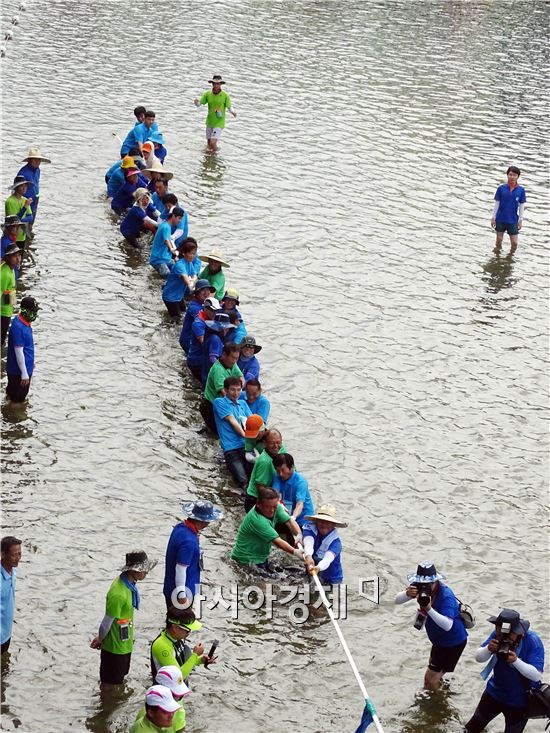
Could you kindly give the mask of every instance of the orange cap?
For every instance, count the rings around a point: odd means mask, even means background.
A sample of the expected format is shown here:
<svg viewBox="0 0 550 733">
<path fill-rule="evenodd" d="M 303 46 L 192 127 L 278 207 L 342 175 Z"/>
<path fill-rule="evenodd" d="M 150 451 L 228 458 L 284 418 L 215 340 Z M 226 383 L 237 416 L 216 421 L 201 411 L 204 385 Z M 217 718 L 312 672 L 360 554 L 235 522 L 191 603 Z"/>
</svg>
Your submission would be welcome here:
<svg viewBox="0 0 550 733">
<path fill-rule="evenodd" d="M 245 438 L 256 438 L 258 434 L 263 426 L 263 419 L 260 415 L 256 414 L 251 414 L 247 419 L 246 424 L 246 428 L 244 434 Z"/>
</svg>

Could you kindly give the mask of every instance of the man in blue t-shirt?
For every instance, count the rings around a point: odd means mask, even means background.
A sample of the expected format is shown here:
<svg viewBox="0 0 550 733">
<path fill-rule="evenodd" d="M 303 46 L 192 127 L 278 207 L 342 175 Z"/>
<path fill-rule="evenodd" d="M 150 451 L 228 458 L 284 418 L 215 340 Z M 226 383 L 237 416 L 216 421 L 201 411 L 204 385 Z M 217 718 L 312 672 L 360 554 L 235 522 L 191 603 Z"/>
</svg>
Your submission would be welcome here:
<svg viewBox="0 0 550 733">
<path fill-rule="evenodd" d="M 408 584 L 407 588 L 396 596 L 395 603 L 400 604 L 416 598 L 419 607 L 414 625 L 419 630 L 424 626 L 432 646 L 428 666 L 425 673 L 424 685 L 427 690 L 438 690 L 444 673 L 453 672 L 466 645 L 468 635 L 460 613 L 459 603 L 451 589 L 441 582 L 446 577 L 438 572 L 432 562 L 419 564 L 416 573 L 407 576 Z"/>
<path fill-rule="evenodd" d="M 288 453 L 276 455 L 273 459 L 273 465 L 277 474 L 274 478 L 272 486 L 281 494 L 282 503 L 301 528 L 303 527 L 306 515 L 313 515 L 315 510 L 310 494 L 307 481 L 295 468 L 293 456 Z"/>
<path fill-rule="evenodd" d="M 174 207 L 165 221 L 160 221 L 154 238 L 151 247 L 149 260 L 149 264 L 155 268 L 164 279 L 166 280 L 174 264 L 174 259 L 177 255 L 176 247 L 172 239 L 172 235 L 177 229 L 184 215 L 184 211 L 179 207 Z"/>
<path fill-rule="evenodd" d="M 509 234 L 511 246 L 509 257 L 513 254 L 517 248 L 519 231 L 522 227 L 524 210 L 526 201 L 525 189 L 517 184 L 521 171 L 517 166 L 510 166 L 507 170 L 507 184 L 503 184 L 498 187 L 494 197 L 494 205 L 491 225 L 496 231 L 495 252 L 499 252 L 501 247 L 505 230 Z"/>
<path fill-rule="evenodd" d="M 8 337 L 8 346 L 6 368 L 8 379 L 6 393 L 12 402 L 20 403 L 26 399 L 30 386 L 31 379 L 34 369 L 34 343 L 31 323 L 37 318 L 39 306 L 34 297 L 26 296 L 21 301 L 19 315 L 13 318 Z"/>
<path fill-rule="evenodd" d="M 201 571 L 203 567 L 202 552 L 200 548 L 199 537 L 200 531 L 206 527 L 212 522 L 217 521 L 223 516 L 223 512 L 208 501 L 199 500 L 183 502 L 182 509 L 185 519 L 174 527 L 170 536 L 166 550 L 165 565 L 165 573 L 163 591 L 168 609 L 172 605 L 179 608 L 187 606 L 194 596 L 200 593 Z"/>
<path fill-rule="evenodd" d="M 521 618 L 519 613 L 512 609 L 503 608 L 497 616 L 492 616 L 487 620 L 495 625 L 495 629 L 476 652 L 476 662 L 489 662 L 481 673 L 483 679 L 490 678 L 474 714 L 465 727 L 465 733 L 480 733 L 498 715 L 503 713 L 505 721 L 505 733 L 521 733 L 527 724 L 526 709 L 529 689 L 540 687 L 544 665 L 544 647 L 538 635 L 530 629 L 530 622 Z"/>
<path fill-rule="evenodd" d="M 248 484 L 253 465 L 246 460 L 244 444 L 244 425 L 247 418 L 251 413 L 245 402 L 239 400 L 242 388 L 242 383 L 240 377 L 234 376 L 229 376 L 224 381 L 225 396 L 214 399 L 213 404 L 214 419 L 222 448 L 226 465 L 236 483 L 244 491 Z"/>
<path fill-rule="evenodd" d="M 22 541 L 13 536 L 7 536 L 2 538 L 1 543 L 1 569 L 0 618 L 0 645 L 1 643 L 0 655 L 8 651 L 10 645 L 15 607 L 16 573 L 16 569 L 21 559 L 21 549 Z"/>
</svg>

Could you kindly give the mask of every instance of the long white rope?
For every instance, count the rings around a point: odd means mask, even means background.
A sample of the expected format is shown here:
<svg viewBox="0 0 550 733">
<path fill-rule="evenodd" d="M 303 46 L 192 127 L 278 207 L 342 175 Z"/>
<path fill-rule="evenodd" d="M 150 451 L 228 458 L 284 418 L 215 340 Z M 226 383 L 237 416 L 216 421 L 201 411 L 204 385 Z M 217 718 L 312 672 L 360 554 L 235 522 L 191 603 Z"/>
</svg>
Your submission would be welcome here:
<svg viewBox="0 0 550 733">
<path fill-rule="evenodd" d="M 314 573 L 313 577 L 322 600 L 328 612 L 330 618 L 336 630 L 338 636 L 354 674 L 366 702 L 370 700 L 367 690 L 362 680 L 349 648 L 331 608 L 321 583 L 316 573 Z M 371 703 L 369 707 L 374 722 L 379 733 L 385 733 L 379 719 Z"/>
<path fill-rule="evenodd" d="M 15 27 L 19 24 L 19 15 L 17 13 L 12 16 L 10 23 L 8 27 L 4 33 L 4 44 L 0 48 L 0 57 L 5 57 L 7 54 L 7 43 L 13 40 L 14 36 Z M 17 11 L 21 12 L 26 10 L 26 4 L 21 0 L 18 5 Z"/>
</svg>

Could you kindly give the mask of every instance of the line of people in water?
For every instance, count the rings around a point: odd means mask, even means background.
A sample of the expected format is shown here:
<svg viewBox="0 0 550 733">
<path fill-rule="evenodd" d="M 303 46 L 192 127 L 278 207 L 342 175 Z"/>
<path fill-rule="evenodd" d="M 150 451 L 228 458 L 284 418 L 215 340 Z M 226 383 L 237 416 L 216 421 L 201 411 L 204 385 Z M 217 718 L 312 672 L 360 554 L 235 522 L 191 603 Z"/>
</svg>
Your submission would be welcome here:
<svg viewBox="0 0 550 733">
<path fill-rule="evenodd" d="M 306 573 L 318 573 L 325 586 L 343 583 L 339 529 L 347 526 L 331 504 L 323 504 L 316 513 L 307 480 L 296 468 L 294 456 L 288 453 L 280 431 L 269 425 L 270 404 L 261 387 L 259 353 L 263 348 L 249 332 L 241 311 L 240 292 L 224 282 L 231 263 L 216 246 L 199 255 L 197 240 L 189 235 L 189 215 L 168 185 L 173 176 L 166 164 L 168 152 L 153 111 L 140 106 L 134 110 L 136 122 L 123 141 L 120 157 L 104 175 L 112 210 L 120 219 L 120 233 L 133 248 L 145 249 L 144 234 L 152 238 L 148 264 L 158 273 L 163 302 L 173 323 L 180 323 L 179 340 L 189 371 L 202 392 L 200 411 L 207 431 L 219 440 L 228 472 L 242 494 L 244 513 L 231 555 L 233 561 L 266 577 L 277 577 L 283 567 L 270 558 L 273 546 L 302 561 Z M 181 519 L 171 531 L 166 551 L 163 590 L 167 610 L 163 629 L 151 643 L 151 685 L 145 695 L 145 703 L 131 729 L 132 733 L 149 730 L 180 731 L 185 727 L 184 699 L 189 695 L 188 677 L 198 665 L 206 667 L 216 662 L 215 647 L 207 651 L 201 641 L 190 647 L 185 640 L 203 627 L 193 611 L 193 601 L 200 593 L 203 552 L 200 535 L 212 523 L 220 520 L 224 513 L 207 500 L 184 502 Z M 477 661 L 488 661 L 486 677 L 491 677 L 478 707 L 464 730 L 478 732 L 500 712 L 506 717 L 506 733 L 521 733 L 527 721 L 525 710 L 529 689 L 540 683 L 544 658 L 542 642 L 515 610 L 505 609 L 489 620 L 496 628 L 476 652 Z M 467 643 L 465 610 L 431 562 L 419 565 L 405 590 L 396 597 L 396 603 L 417 600 L 416 628 L 425 628 L 432 645 L 424 686 L 437 690 L 445 673 L 453 671 Z M 126 561 L 107 592 L 104 618 L 89 646 L 100 650 L 100 679 L 104 688 L 122 683 L 129 671 L 134 637 L 134 611 L 140 608 L 138 584 L 156 564 L 142 549 L 126 554 Z M 10 212 L 4 223 L 3 261 L 16 277 L 20 262 L 9 249 L 31 239 L 38 203 L 40 162 L 50 162 L 33 148 L 25 161 L 35 172 L 21 170 L 14 182 Z M 2 540 L 2 609 L 11 608 L 2 623 L 2 653 L 9 647 L 15 592 L 15 570 L 21 556 L 21 541 L 11 536 Z M 5 328 L 15 335 L 13 356 L 20 370 L 18 386 L 24 388 L 16 323 L 9 327 L 13 310 Z M 18 318 L 28 325 L 34 320 L 23 298 Z M 222 88 L 212 79 L 213 90 Z"/>
</svg>

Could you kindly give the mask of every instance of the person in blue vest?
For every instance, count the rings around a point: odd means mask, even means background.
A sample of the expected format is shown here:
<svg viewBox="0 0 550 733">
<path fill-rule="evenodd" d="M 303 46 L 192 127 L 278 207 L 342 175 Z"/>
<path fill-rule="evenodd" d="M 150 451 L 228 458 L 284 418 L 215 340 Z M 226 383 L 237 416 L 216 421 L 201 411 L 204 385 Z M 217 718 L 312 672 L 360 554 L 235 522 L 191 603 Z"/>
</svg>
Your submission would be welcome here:
<svg viewBox="0 0 550 733">
<path fill-rule="evenodd" d="M 525 189 L 517 183 L 522 171 L 517 166 L 510 166 L 507 170 L 507 183 L 499 186 L 494 197 L 494 205 L 491 225 L 496 232 L 495 252 L 500 252 L 505 231 L 509 234 L 511 248 L 508 256 L 512 256 L 517 248 L 519 231 L 522 227 L 526 196 Z"/>
<path fill-rule="evenodd" d="M 191 293 L 192 297 L 187 307 L 185 314 L 179 339 L 180 346 L 186 354 L 189 350 L 189 346 L 192 333 L 191 329 L 193 321 L 201 310 L 207 297 L 215 293 L 215 288 L 205 279 L 201 279 L 196 282 L 193 292 Z"/>
<path fill-rule="evenodd" d="M 223 512 L 209 501 L 205 500 L 183 501 L 181 508 L 184 519 L 174 526 L 167 545 L 165 559 L 165 571 L 163 591 L 167 607 L 173 606 L 177 608 L 188 607 L 196 594 L 200 594 L 201 572 L 203 568 L 203 559 L 199 539 L 200 532 L 212 523 L 220 520 L 223 516 Z"/>
<path fill-rule="evenodd" d="M 0 654 L 2 655 L 8 651 L 10 645 L 15 607 L 16 575 L 16 569 L 20 562 L 22 553 L 21 549 L 22 541 L 13 536 L 6 536 L 1 539 L 0 547 L 1 561 L 1 583 L 0 606 L 0 624 L 1 628 L 0 645 L 1 643 Z"/>
<path fill-rule="evenodd" d="M 323 586 L 343 583 L 343 571 L 341 561 L 342 544 L 337 529 L 347 527 L 347 523 L 338 519 L 335 507 L 330 504 L 324 504 L 320 508 L 318 513 L 304 516 L 305 521 L 303 529 L 304 564 L 309 575 L 316 571 Z"/>
<path fill-rule="evenodd" d="M 527 723 L 526 712 L 528 689 L 540 687 L 544 665 L 544 646 L 539 636 L 530 629 L 530 621 L 521 618 L 516 610 L 503 608 L 498 615 L 489 617 L 488 621 L 496 627 L 478 649 L 475 658 L 479 663 L 488 662 L 480 676 L 486 680 L 490 677 L 485 690 L 473 715 L 464 728 L 465 733 L 480 733 L 498 714 L 503 714 L 505 721 L 505 733 L 522 733 Z"/>
<path fill-rule="evenodd" d="M 28 149 L 28 155 L 21 161 L 26 164 L 18 171 L 17 175 L 25 177 L 28 182 L 26 194 L 29 198 L 32 198 L 31 209 L 33 217 L 33 221 L 29 226 L 29 230 L 32 234 L 32 226 L 36 218 L 37 211 L 40 193 L 40 176 L 41 172 L 40 167 L 41 163 L 51 164 L 51 160 L 41 154 L 40 148 L 33 148 Z"/>
<path fill-rule="evenodd" d="M 151 202 L 151 197 L 146 188 L 138 188 L 134 193 L 135 203 L 128 211 L 120 225 L 120 231 L 127 241 L 135 248 L 139 248 L 140 244 L 138 240 L 139 236 L 144 232 L 156 232 L 158 225 L 156 211 Z"/>
<path fill-rule="evenodd" d="M 238 364 L 244 376 L 245 383 L 250 379 L 258 379 L 260 374 L 260 364 L 255 355 L 262 350 L 262 346 L 257 344 L 253 336 L 247 335 L 239 342 L 240 354 Z"/>
<path fill-rule="evenodd" d="M 8 336 L 8 344 L 6 368 L 8 379 L 6 393 L 13 403 L 23 403 L 28 394 L 35 363 L 34 342 L 31 324 L 36 320 L 40 307 L 33 297 L 25 296 L 21 301 L 19 314 L 12 321 Z"/>
<path fill-rule="evenodd" d="M 139 170 L 134 168 L 125 170 L 125 183 L 115 192 L 111 203 L 111 207 L 114 212 L 121 215 L 133 205 L 135 191 L 140 187 L 146 188 L 148 180 L 140 175 Z"/>
<path fill-rule="evenodd" d="M 276 472 L 272 485 L 281 495 L 281 499 L 288 512 L 296 521 L 300 528 L 304 526 L 306 515 L 313 515 L 315 511 L 310 494 L 307 480 L 296 470 L 293 456 L 288 453 L 276 455 L 272 462 Z"/>
<path fill-rule="evenodd" d="M 204 302 L 202 308 L 193 321 L 191 325 L 191 332 L 187 354 L 186 363 L 193 376 L 202 384 L 202 377 L 204 357 L 204 343 L 206 331 L 206 321 L 213 320 L 217 312 L 221 310 L 220 302 L 215 297 L 207 297 Z"/>
<path fill-rule="evenodd" d="M 222 354 L 224 343 L 228 341 L 232 341 L 232 334 L 235 330 L 229 319 L 228 313 L 220 312 L 215 314 L 214 319 L 205 321 L 206 327 L 204 337 L 203 354 L 202 383 L 205 387 L 210 369 Z"/>
<path fill-rule="evenodd" d="M 446 577 L 437 572 L 433 562 L 418 564 L 416 573 L 406 576 L 409 584 L 405 590 L 396 595 L 395 604 L 401 604 L 414 599 L 419 605 L 414 627 L 419 630 L 424 626 L 432 646 L 428 666 L 425 673 L 424 684 L 425 688 L 433 691 L 439 689 L 444 674 L 454 670 L 466 645 L 468 635 L 460 613 L 459 603 L 451 589 L 441 582 Z"/>
</svg>

